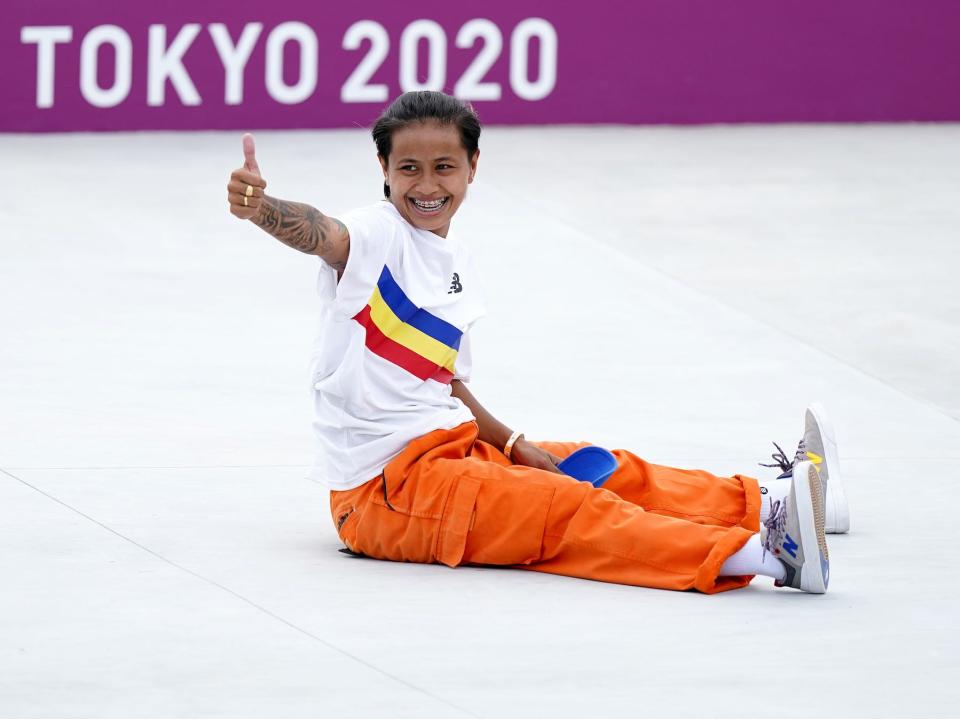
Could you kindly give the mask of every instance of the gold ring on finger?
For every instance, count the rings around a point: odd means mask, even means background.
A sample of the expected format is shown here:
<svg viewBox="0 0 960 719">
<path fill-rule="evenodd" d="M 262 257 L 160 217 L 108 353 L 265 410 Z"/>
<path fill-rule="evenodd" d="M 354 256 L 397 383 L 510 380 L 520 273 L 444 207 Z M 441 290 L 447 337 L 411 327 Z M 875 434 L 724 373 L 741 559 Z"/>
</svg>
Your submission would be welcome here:
<svg viewBox="0 0 960 719">
<path fill-rule="evenodd" d="M 248 184 L 246 187 L 245 196 L 248 197 L 252 197 L 254 193 L 254 187 Z"/>
<path fill-rule="evenodd" d="M 243 196 L 243 202 L 244 206 L 248 206 L 248 200 L 247 196 Z"/>
</svg>

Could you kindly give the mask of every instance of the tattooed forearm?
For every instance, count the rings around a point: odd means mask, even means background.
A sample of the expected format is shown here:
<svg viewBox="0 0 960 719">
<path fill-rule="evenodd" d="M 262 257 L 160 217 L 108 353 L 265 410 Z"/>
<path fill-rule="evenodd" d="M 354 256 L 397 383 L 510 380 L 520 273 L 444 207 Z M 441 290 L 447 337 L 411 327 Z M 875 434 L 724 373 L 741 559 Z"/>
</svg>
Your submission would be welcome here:
<svg viewBox="0 0 960 719">
<path fill-rule="evenodd" d="M 349 232 L 346 226 L 338 219 L 329 217 L 326 219 L 334 224 L 341 237 L 349 237 Z M 334 268 L 339 274 L 342 274 L 346 267 L 346 258 L 341 261 L 327 260 L 328 264 Z"/>
<path fill-rule="evenodd" d="M 315 208 L 306 204 L 282 200 L 264 195 L 260 213 L 251 220 L 274 237 L 290 247 L 305 253 L 323 255 L 328 248 L 328 236 L 331 229 L 343 228 L 342 223 L 327 217 Z M 338 228 L 331 227 L 335 221 Z"/>
</svg>

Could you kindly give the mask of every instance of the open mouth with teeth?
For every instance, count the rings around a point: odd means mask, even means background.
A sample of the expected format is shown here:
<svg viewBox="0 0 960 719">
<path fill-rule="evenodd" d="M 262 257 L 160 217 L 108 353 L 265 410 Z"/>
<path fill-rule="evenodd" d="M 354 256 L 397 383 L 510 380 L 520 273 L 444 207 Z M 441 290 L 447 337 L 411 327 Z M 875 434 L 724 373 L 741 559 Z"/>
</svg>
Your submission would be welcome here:
<svg viewBox="0 0 960 719">
<path fill-rule="evenodd" d="M 450 196 L 433 200 L 425 200 L 408 197 L 408 201 L 418 214 L 429 216 L 437 214 L 441 212 L 449 201 Z"/>
</svg>

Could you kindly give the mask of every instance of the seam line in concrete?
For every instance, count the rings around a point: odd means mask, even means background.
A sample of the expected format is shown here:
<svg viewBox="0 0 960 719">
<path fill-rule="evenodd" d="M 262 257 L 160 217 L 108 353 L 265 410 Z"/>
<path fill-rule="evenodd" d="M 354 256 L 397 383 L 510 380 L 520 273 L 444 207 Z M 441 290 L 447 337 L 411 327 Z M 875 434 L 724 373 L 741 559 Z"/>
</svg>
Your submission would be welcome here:
<svg viewBox="0 0 960 719">
<path fill-rule="evenodd" d="M 403 679 L 347 651 L 301 627 L 261 605 L 218 582 L 202 575 L 166 557 L 103 523 L 75 507 L 4 469 L 0 469 L 0 472 L 23 485 L 145 552 L 164 563 L 220 590 L 245 603 L 249 606 L 348 659 L 353 661 L 384 677 L 466 715 L 480 719 L 478 715 L 427 690 Z"/>
<path fill-rule="evenodd" d="M 903 397 L 935 411 L 955 423 L 960 425 L 960 418 L 955 417 L 929 400 L 915 395 L 875 375 L 826 349 L 812 343 L 767 320 L 757 317 L 710 294 L 657 267 L 650 264 L 626 252 L 617 246 L 602 239 L 598 241 L 589 235 L 575 223 L 560 218 L 543 205 L 528 199 L 531 205 L 561 225 L 596 245 L 601 246 L 609 253 L 637 265 L 700 298 L 705 299 L 771 330 L 823 355 L 843 366 L 899 394 Z M 509 193 L 504 189 L 493 183 L 493 190 L 505 196 Z"/>
</svg>

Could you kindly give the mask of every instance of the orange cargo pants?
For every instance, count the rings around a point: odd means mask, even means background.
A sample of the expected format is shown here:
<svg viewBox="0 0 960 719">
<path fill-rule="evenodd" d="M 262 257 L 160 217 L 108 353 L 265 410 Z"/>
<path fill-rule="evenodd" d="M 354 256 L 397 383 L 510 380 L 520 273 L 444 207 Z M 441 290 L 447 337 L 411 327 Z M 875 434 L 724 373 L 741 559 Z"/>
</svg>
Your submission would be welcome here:
<svg viewBox="0 0 960 719">
<path fill-rule="evenodd" d="M 451 430 L 437 430 L 411 442 L 385 469 L 382 475 L 352 490 L 330 492 L 331 511 L 340 539 L 355 553 L 386 560 L 457 565 L 503 565 L 548 573 L 648 587 L 713 593 L 745 586 L 752 576 L 718 576 L 722 564 L 759 530 L 760 491 L 756 480 L 746 477 L 720 478 L 706 472 L 655 466 L 624 450 L 613 451 L 620 466 L 601 489 L 560 474 L 513 464 L 496 447 L 479 440 L 477 423 L 469 421 Z M 536 442 L 539 447 L 563 458 L 586 443 Z"/>
</svg>

